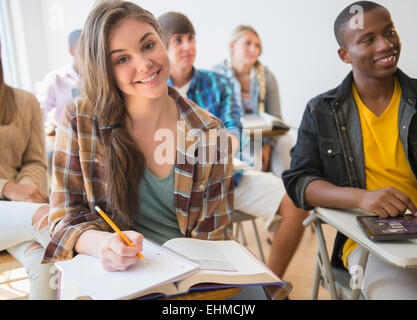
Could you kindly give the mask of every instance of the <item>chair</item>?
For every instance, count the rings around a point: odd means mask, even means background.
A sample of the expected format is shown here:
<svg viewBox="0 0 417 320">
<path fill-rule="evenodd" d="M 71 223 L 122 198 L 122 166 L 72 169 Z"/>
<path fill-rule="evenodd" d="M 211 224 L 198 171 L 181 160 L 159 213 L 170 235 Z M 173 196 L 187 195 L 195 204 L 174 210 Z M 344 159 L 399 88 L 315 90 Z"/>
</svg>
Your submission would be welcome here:
<svg viewBox="0 0 417 320">
<path fill-rule="evenodd" d="M 331 267 L 333 279 L 334 286 L 336 293 L 336 298 L 339 300 L 366 300 L 363 294 L 359 292 L 355 296 L 350 286 L 351 276 L 347 270 L 341 268 Z M 330 276 L 326 273 L 320 253 L 318 253 L 317 258 L 317 263 L 316 270 L 313 283 L 313 291 L 312 300 L 317 300 L 318 296 L 319 286 L 320 285 L 325 289 L 330 292 L 331 291 L 330 286 Z"/>
<path fill-rule="evenodd" d="M 0 251 L 0 275 L 4 277 L 4 278 L 5 279 L 0 281 L 0 285 L 6 285 L 12 289 L 17 290 L 9 285 L 15 282 L 25 280 L 27 279 L 27 277 L 11 278 L 10 270 L 11 271 L 15 269 L 22 268 L 22 265 L 11 255 L 6 251 Z M 26 294 L 25 296 L 21 297 L 18 298 L 20 299 L 26 299 L 28 295 Z"/>
<path fill-rule="evenodd" d="M 311 224 L 315 231 L 318 243 L 318 249 L 316 262 L 316 268 L 313 283 L 312 296 L 312 300 L 317 300 L 320 285 L 328 291 L 330 292 L 332 300 L 366 300 L 365 297 L 358 288 L 352 289 L 350 285 L 351 276 L 346 269 L 333 267 L 330 263 L 325 238 L 323 233 L 322 224 L 325 222 L 316 217 L 316 213 L 313 213 L 303 222 L 304 226 Z M 361 265 L 366 265 L 366 261 L 368 256 L 367 254 L 363 254 L 360 259 L 359 264 Z"/>
<path fill-rule="evenodd" d="M 257 217 L 245 213 L 240 211 L 235 210 L 233 216 L 233 221 L 236 225 L 236 227 L 234 233 L 234 238 L 237 242 L 238 241 L 239 233 L 240 231 L 243 241 L 243 245 L 247 247 L 247 242 L 246 238 L 242 224 L 245 221 L 251 221 L 255 235 L 255 237 L 257 244 L 258 250 L 262 261 L 265 263 L 265 258 L 261 241 L 260 239 L 258 230 L 256 225 L 256 221 Z"/>
</svg>

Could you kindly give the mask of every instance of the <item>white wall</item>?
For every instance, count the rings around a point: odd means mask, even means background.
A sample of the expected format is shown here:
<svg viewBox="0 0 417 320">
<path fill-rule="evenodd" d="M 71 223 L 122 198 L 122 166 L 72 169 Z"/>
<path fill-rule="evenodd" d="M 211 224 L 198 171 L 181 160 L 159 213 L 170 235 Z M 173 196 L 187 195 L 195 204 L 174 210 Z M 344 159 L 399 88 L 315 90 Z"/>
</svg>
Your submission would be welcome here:
<svg viewBox="0 0 417 320">
<path fill-rule="evenodd" d="M 226 57 L 229 36 L 234 27 L 240 24 L 249 24 L 257 29 L 263 41 L 264 51 L 261 61 L 275 73 L 280 89 L 284 120 L 292 125 L 298 126 L 307 101 L 314 96 L 338 85 L 350 69 L 340 61 L 337 55 L 337 46 L 333 33 L 333 23 L 338 13 L 354 0 L 347 0 L 218 0 L 202 1 L 188 0 L 141 0 L 135 2 L 152 12 L 156 17 L 168 11 L 179 11 L 185 13 L 192 21 L 197 32 L 198 49 L 196 67 L 209 68 Z M 43 32 L 44 50 L 42 55 L 37 52 L 31 58 L 32 63 L 37 60 L 38 65 L 33 65 L 32 83 L 41 80 L 43 74 L 71 61 L 67 48 L 67 36 L 73 30 L 82 26 L 95 0 L 19 0 L 26 3 L 33 2 L 26 10 L 33 10 L 33 3 L 38 3 L 42 23 L 38 32 Z M 402 55 L 399 66 L 413 77 L 417 77 L 417 64 L 415 58 L 417 54 L 417 22 L 414 15 L 417 10 L 417 0 L 378 0 L 391 11 L 393 18 L 403 42 Z"/>
</svg>

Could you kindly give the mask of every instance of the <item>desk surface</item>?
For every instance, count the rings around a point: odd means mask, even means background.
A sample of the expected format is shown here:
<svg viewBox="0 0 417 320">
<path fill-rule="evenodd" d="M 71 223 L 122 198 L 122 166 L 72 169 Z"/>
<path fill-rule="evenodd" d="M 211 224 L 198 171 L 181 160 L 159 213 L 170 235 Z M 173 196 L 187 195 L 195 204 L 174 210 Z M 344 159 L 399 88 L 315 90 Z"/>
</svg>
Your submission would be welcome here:
<svg viewBox="0 0 417 320">
<path fill-rule="evenodd" d="M 332 226 L 345 235 L 366 248 L 381 259 L 388 263 L 390 263 L 402 268 L 417 268 L 417 239 L 406 240 L 384 241 L 374 242 L 367 237 L 354 217 L 367 214 L 363 211 L 358 209 L 352 210 L 341 210 L 325 208 L 316 208 L 314 214 L 323 221 Z"/>
</svg>

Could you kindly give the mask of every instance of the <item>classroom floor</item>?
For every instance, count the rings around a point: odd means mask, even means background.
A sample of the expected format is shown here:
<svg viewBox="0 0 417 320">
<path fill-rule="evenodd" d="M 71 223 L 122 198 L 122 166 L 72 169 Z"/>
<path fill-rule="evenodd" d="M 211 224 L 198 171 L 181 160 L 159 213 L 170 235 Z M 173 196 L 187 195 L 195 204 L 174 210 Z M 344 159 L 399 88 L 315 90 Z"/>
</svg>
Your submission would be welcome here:
<svg viewBox="0 0 417 320">
<path fill-rule="evenodd" d="M 312 231 L 311 227 L 307 227 L 298 249 L 291 262 L 283 279 L 292 283 L 293 289 L 289 296 L 293 300 L 310 300 L 315 267 L 317 248 L 317 242 L 315 234 Z M 21 299 L 26 295 L 29 290 L 29 284 L 27 280 L 11 283 L 11 286 L 4 285 L 0 285 L 0 300 L 9 299 Z M 249 249 L 256 254 L 258 254 L 254 233 L 250 222 L 248 221 L 243 223 Z M 323 229 L 329 252 L 331 250 L 336 231 L 327 225 L 323 225 Z M 267 257 L 269 256 L 270 246 L 266 241 L 267 233 L 260 234 L 265 255 Z M 324 289 L 320 287 L 318 300 L 326 300 L 330 299 L 329 293 Z M 12 271 L 11 278 L 16 278 L 25 276 L 25 270 L 21 268 Z M 258 230 L 263 230 L 262 224 L 262 220 L 258 219 L 257 221 Z M 4 278 L 4 274 L 0 274 L 0 283 Z"/>
<path fill-rule="evenodd" d="M 284 275 L 283 280 L 291 282 L 293 286 L 293 289 L 289 296 L 290 299 L 295 300 L 311 300 L 313 280 L 314 276 L 316 256 L 318 248 L 316 236 L 309 225 L 305 231 L 299 246 Z M 258 254 L 258 251 L 253 230 L 249 222 L 245 222 L 245 232 L 248 243 L 248 247 L 253 253 Z M 330 256 L 336 232 L 333 228 L 325 224 L 326 225 L 322 225 L 324 235 Z M 268 233 L 260 234 L 260 236 L 265 256 L 267 260 L 268 258 L 271 246 L 266 242 L 267 234 Z M 324 288 L 320 287 L 318 297 L 319 300 L 330 300 L 330 295 Z M 262 220 L 258 218 L 257 223 L 258 231 L 263 230 L 262 225 Z"/>
</svg>

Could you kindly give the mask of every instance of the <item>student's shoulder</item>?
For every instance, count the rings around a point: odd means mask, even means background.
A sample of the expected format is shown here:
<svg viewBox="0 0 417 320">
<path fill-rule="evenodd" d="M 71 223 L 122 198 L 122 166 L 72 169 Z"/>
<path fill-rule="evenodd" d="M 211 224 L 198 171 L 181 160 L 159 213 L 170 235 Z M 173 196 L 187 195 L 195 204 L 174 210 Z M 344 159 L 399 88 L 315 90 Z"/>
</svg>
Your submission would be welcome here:
<svg viewBox="0 0 417 320">
<path fill-rule="evenodd" d="M 396 75 L 400 82 L 402 89 L 410 90 L 413 94 L 417 96 L 417 79 L 415 78 L 413 78 L 404 73 L 402 70 L 398 69 Z"/>
<path fill-rule="evenodd" d="M 16 88 L 13 87 L 12 89 L 15 100 L 17 104 L 29 104 L 27 103 L 33 104 L 33 103 L 37 104 L 37 100 L 35 96 L 35 95 L 28 91 L 22 89 Z"/>
<path fill-rule="evenodd" d="M 224 127 L 221 121 L 211 113 L 197 105 L 196 103 L 189 99 L 185 97 L 180 97 L 177 102 L 180 104 L 180 108 L 183 119 L 187 121 L 191 128 L 196 129 L 208 130 L 214 128 L 222 128 Z"/>
<path fill-rule="evenodd" d="M 88 100 L 82 97 L 77 97 L 65 106 L 65 111 L 66 117 L 69 121 L 73 121 L 75 118 L 78 123 L 83 122 L 93 122 L 96 118 L 94 115 L 94 108 L 92 104 L 88 102 Z"/>
<path fill-rule="evenodd" d="M 216 71 L 212 71 L 204 69 L 198 69 L 197 71 L 199 72 L 200 76 L 200 77 L 205 78 L 211 80 L 211 82 L 214 82 L 224 84 L 228 83 L 229 80 L 227 76 Z"/>
<path fill-rule="evenodd" d="M 216 73 L 223 75 L 227 75 L 230 70 L 230 69 L 227 65 L 225 61 L 223 61 L 213 66 L 212 70 Z"/>
<path fill-rule="evenodd" d="M 40 106 L 38 101 L 34 94 L 28 91 L 22 89 L 16 88 L 12 88 L 13 93 L 16 106 L 19 110 L 20 108 L 24 114 L 28 114 L 29 109 L 31 113 L 40 111 Z"/>
<path fill-rule="evenodd" d="M 307 106 L 311 112 L 320 111 L 326 111 L 330 108 L 332 103 L 336 98 L 338 91 L 339 87 L 335 87 L 314 97 L 308 101 Z"/>
<path fill-rule="evenodd" d="M 46 74 L 43 80 L 45 82 L 49 84 L 51 84 L 58 80 L 67 76 L 73 72 L 73 68 L 72 65 L 64 65 Z"/>
</svg>

